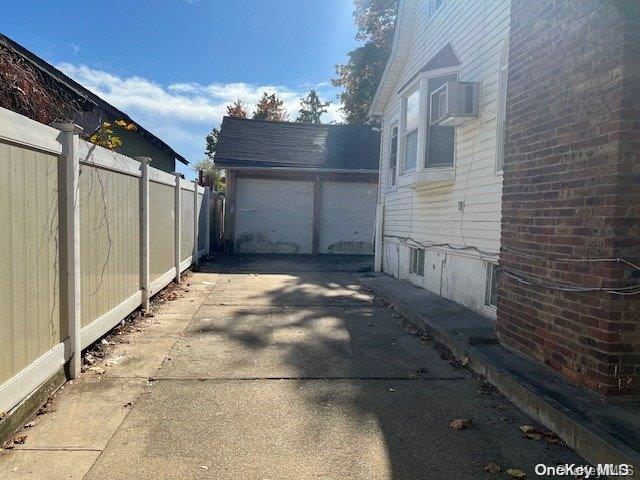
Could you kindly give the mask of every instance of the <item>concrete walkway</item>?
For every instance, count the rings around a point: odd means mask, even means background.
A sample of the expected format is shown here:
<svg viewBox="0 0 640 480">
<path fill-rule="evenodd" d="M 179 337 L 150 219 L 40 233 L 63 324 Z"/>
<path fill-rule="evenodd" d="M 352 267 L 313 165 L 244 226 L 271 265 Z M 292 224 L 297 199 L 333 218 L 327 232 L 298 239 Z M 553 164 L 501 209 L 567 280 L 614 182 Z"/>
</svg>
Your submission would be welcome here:
<svg viewBox="0 0 640 480">
<path fill-rule="evenodd" d="M 520 427 L 534 422 L 463 366 L 451 364 L 446 350 L 421 337 L 359 284 L 341 260 L 336 268 L 329 262 L 310 271 L 285 271 L 287 264 L 268 259 L 254 274 L 234 265 L 215 273 L 220 264 L 211 264 L 190 278 L 190 284 L 180 298 L 156 306 L 156 316 L 144 320 L 138 329 L 117 338 L 122 342 L 109 347 L 106 358 L 58 394 L 46 413 L 35 418 L 35 426 L 24 429 L 25 442 L 0 456 L 0 479 L 138 479 L 193 478 L 230 479 L 450 479 L 506 478 L 505 469 L 520 469 L 533 479 L 535 464 L 585 463 L 562 444 L 524 438 Z M 470 417 L 472 427 L 457 431 L 449 426 L 451 420 Z M 502 466 L 502 473 L 492 476 L 482 470 L 490 461 Z"/>
</svg>

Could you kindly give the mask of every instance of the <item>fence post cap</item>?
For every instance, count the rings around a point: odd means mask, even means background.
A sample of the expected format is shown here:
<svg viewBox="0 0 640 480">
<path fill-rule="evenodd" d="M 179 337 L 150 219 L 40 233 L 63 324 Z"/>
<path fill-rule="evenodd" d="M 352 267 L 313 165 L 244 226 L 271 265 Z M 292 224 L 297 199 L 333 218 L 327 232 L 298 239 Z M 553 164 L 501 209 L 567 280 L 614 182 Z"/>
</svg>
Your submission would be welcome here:
<svg viewBox="0 0 640 480">
<path fill-rule="evenodd" d="M 68 132 L 76 134 L 82 133 L 83 129 L 82 127 L 72 122 L 54 122 L 51 126 L 64 132 Z"/>
<path fill-rule="evenodd" d="M 182 178 L 182 173 L 178 172 L 173 172 L 173 175 L 177 177 L 178 178 Z"/>
<path fill-rule="evenodd" d="M 143 164 L 147 164 L 151 163 L 152 159 L 150 157 L 142 156 L 138 156 L 134 157 L 134 159 Z"/>
</svg>

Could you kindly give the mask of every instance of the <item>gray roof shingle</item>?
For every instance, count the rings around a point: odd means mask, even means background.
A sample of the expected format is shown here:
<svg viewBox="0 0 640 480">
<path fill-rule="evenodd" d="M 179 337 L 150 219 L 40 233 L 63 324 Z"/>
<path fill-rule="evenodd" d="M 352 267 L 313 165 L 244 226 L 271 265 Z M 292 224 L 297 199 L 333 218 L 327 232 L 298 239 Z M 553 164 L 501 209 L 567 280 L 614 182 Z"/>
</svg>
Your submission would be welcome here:
<svg viewBox="0 0 640 480">
<path fill-rule="evenodd" d="M 221 127 L 214 160 L 216 165 L 222 167 L 243 167 L 266 168 L 278 167 L 299 168 L 311 168 L 321 170 L 378 170 L 380 133 L 369 126 L 339 125 L 316 125 L 224 117 Z"/>
</svg>

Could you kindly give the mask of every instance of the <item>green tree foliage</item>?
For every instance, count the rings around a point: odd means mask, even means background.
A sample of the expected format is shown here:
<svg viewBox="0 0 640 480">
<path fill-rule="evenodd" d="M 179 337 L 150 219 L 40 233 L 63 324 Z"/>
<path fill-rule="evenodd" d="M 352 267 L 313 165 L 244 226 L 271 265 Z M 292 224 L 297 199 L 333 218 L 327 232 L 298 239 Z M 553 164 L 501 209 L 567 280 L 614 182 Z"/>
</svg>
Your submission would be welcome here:
<svg viewBox="0 0 640 480">
<path fill-rule="evenodd" d="M 213 160 L 220 131 L 214 127 L 210 133 L 206 137 L 206 141 L 205 152 L 206 158 L 196 162 L 193 166 L 194 170 L 199 171 L 203 171 L 203 175 L 207 178 L 213 180 L 214 187 L 217 192 L 224 192 L 224 182 L 222 178 L 222 171 L 215 168 Z M 243 101 L 239 99 L 227 107 L 227 116 L 239 118 L 247 118 L 247 112 Z"/>
<path fill-rule="evenodd" d="M 262 97 L 256 105 L 256 109 L 253 114 L 253 119 L 261 119 L 271 121 L 286 121 L 288 116 L 284 107 L 284 101 L 278 98 L 274 92 L 270 95 L 266 92 L 264 92 Z"/>
<path fill-rule="evenodd" d="M 346 64 L 336 66 L 336 77 L 332 79 L 332 85 L 344 88 L 340 96 L 347 123 L 354 124 L 368 123 L 368 112 L 391 50 L 398 0 L 354 0 L 354 17 L 357 28 L 356 39 L 364 44 L 348 53 L 348 60 Z"/>
<path fill-rule="evenodd" d="M 213 127 L 210 133 L 206 136 L 206 140 L 205 155 L 209 158 L 213 158 L 215 154 L 215 151 L 218 140 L 219 134 L 219 129 L 214 127 Z"/>
<path fill-rule="evenodd" d="M 295 122 L 309 124 L 321 124 L 321 118 L 322 114 L 327 112 L 327 108 L 330 104 L 330 102 L 323 103 L 315 90 L 311 90 L 306 98 L 301 98 L 301 103 L 302 107 L 299 111 L 299 115 Z"/>
<path fill-rule="evenodd" d="M 204 177 L 213 181 L 214 188 L 216 192 L 225 192 L 225 183 L 222 177 L 223 175 L 221 170 L 214 168 L 213 158 L 206 158 L 192 164 L 195 171 L 202 171 Z"/>
</svg>

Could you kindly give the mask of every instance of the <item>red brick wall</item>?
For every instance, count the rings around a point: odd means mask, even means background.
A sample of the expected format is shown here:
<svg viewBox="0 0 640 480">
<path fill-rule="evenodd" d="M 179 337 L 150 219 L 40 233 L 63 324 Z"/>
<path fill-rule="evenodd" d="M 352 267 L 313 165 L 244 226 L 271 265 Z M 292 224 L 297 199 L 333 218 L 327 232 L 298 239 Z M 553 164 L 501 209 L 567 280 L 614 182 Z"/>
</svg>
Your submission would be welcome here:
<svg viewBox="0 0 640 480">
<path fill-rule="evenodd" d="M 640 393 L 640 295 L 624 296 L 601 292 L 582 293 L 557 291 L 538 284 L 545 282 L 607 287 L 640 283 L 639 272 L 621 263 L 583 262 L 574 260 L 621 257 L 640 264 L 640 91 L 638 63 L 640 57 L 637 1 L 577 0 L 513 0 L 511 12 L 506 141 L 502 215 L 502 243 L 497 328 L 501 342 L 567 375 L 571 379 L 604 394 Z M 521 283 L 508 274 L 534 281 L 535 286 Z"/>
</svg>

